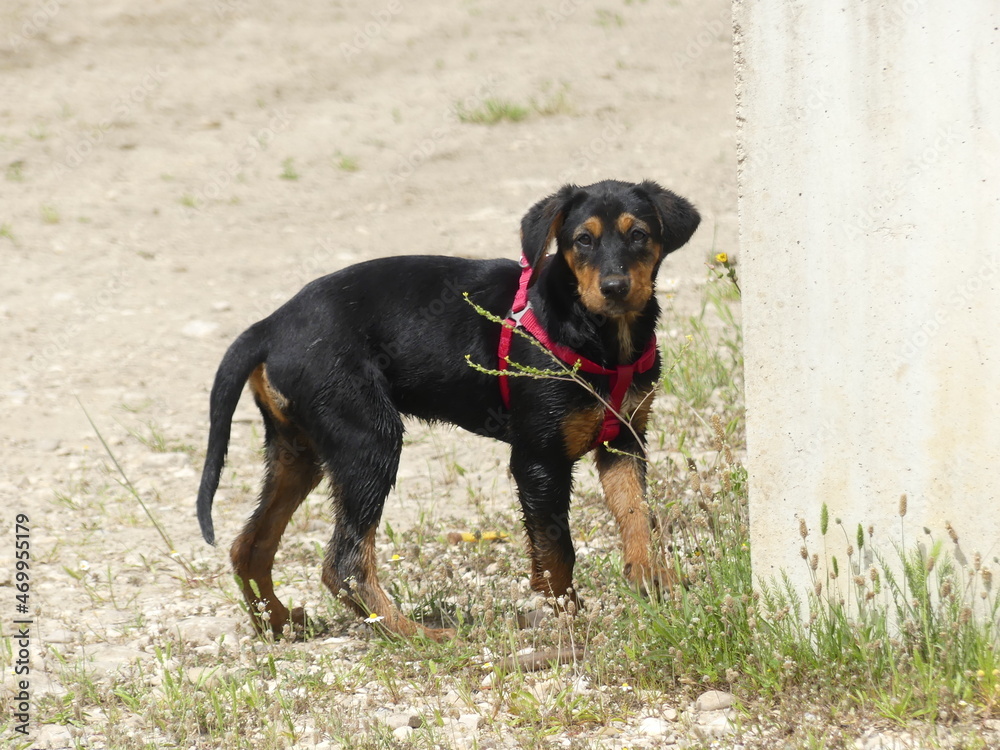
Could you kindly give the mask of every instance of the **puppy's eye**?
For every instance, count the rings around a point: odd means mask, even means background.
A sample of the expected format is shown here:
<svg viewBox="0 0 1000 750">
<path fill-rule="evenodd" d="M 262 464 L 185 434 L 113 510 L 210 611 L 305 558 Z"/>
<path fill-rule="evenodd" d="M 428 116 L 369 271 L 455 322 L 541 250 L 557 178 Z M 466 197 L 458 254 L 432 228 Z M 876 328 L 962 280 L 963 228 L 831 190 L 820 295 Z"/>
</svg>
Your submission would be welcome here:
<svg viewBox="0 0 1000 750">
<path fill-rule="evenodd" d="M 631 235 L 631 240 L 636 243 L 644 241 L 648 235 L 646 232 L 637 228 L 632 230 Z"/>
<path fill-rule="evenodd" d="M 590 234 L 584 233 L 576 237 L 576 243 L 580 246 L 586 248 L 591 247 L 593 243 L 593 239 Z"/>
</svg>

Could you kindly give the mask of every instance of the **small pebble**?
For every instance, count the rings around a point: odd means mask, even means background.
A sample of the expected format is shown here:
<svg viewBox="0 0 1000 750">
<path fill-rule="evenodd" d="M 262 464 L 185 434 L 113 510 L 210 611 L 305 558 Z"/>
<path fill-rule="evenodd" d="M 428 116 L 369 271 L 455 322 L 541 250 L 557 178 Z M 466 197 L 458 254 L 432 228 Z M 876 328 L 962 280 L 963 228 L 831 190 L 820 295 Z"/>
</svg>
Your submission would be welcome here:
<svg viewBox="0 0 1000 750">
<path fill-rule="evenodd" d="M 698 697 L 695 704 L 696 711 L 703 712 L 715 711 L 729 708 L 732 704 L 735 698 L 731 693 L 715 690 L 709 690 Z"/>
<path fill-rule="evenodd" d="M 463 714 L 459 716 L 458 722 L 462 725 L 477 731 L 484 721 L 483 717 L 478 714 Z"/>
<path fill-rule="evenodd" d="M 392 734 L 397 740 L 406 741 L 410 738 L 414 731 L 414 729 L 408 726 L 402 726 L 393 730 Z"/>
<path fill-rule="evenodd" d="M 193 338 L 204 338 L 212 334 L 219 328 L 219 324 L 213 322 L 197 320 L 193 320 L 184 325 L 181 330 L 182 335 Z"/>
<path fill-rule="evenodd" d="M 663 719 L 656 717 L 647 717 L 640 721 L 638 729 L 639 734 L 651 737 L 661 737 L 670 733 L 671 729 L 669 722 Z"/>
</svg>

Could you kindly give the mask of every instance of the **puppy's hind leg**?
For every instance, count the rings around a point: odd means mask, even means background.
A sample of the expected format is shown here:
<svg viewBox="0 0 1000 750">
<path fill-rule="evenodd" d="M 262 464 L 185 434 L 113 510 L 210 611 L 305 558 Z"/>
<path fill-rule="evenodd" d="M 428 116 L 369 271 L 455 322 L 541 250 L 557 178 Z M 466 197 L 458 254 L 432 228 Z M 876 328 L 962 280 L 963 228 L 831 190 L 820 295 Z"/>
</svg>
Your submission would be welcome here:
<svg viewBox="0 0 1000 750">
<path fill-rule="evenodd" d="M 265 431 L 265 474 L 258 505 L 231 547 L 230 554 L 235 574 L 239 578 L 255 629 L 261 632 L 269 626 L 276 636 L 280 636 L 285 625 L 291 620 L 293 625 L 301 627 L 305 622 L 304 612 L 298 608 L 290 613 L 275 595 L 272 577 L 273 561 L 283 533 L 292 515 L 306 497 L 318 484 L 322 477 L 322 472 L 312 445 L 304 433 L 282 414 L 258 390 L 262 380 L 251 378 L 251 384 L 264 417 Z"/>
<path fill-rule="evenodd" d="M 378 580 L 375 539 L 385 501 L 395 481 L 402 446 L 403 426 L 397 410 L 381 390 L 376 389 L 360 404 L 356 395 L 351 405 L 343 407 L 351 414 L 340 414 L 351 426 L 350 437 L 343 437 L 345 430 L 329 429 L 326 444 L 319 448 L 324 461 L 330 468 L 335 519 L 335 529 L 327 549 L 321 579 L 334 595 L 362 616 L 377 615 L 381 625 L 391 632 L 408 636 L 420 632 L 437 641 L 455 636 L 453 630 L 426 628 L 405 617 L 382 588 Z"/>
</svg>

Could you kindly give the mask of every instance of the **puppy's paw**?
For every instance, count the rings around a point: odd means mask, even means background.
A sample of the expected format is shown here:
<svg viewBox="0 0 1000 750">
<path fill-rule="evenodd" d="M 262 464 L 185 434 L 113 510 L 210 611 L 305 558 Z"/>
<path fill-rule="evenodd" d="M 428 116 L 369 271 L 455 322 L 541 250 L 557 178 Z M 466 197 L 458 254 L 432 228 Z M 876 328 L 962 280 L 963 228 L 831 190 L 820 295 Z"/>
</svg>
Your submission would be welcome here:
<svg viewBox="0 0 1000 750">
<path fill-rule="evenodd" d="M 295 629 L 304 629 L 307 624 L 307 619 L 305 611 L 303 607 L 294 607 L 289 614 L 289 619 Z"/>
<path fill-rule="evenodd" d="M 649 597 L 672 592 L 674 588 L 682 583 L 676 570 L 658 565 L 644 565 L 629 563 L 624 568 L 625 576 L 633 586 L 637 587 L 643 595 Z"/>
<path fill-rule="evenodd" d="M 454 640 L 457 638 L 457 630 L 450 628 L 434 628 L 422 627 L 421 629 L 424 636 L 436 642 L 444 642 Z"/>
</svg>

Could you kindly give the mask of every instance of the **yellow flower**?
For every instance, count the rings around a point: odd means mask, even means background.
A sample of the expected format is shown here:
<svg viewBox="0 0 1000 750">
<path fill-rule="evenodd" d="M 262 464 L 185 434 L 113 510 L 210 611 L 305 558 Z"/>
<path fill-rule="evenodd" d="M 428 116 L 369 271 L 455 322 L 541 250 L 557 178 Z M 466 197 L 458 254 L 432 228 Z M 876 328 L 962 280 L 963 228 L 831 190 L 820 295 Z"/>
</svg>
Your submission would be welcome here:
<svg viewBox="0 0 1000 750">
<path fill-rule="evenodd" d="M 403 559 L 402 558 L 399 554 L 393 554 L 390 559 L 390 562 L 399 562 Z"/>
<path fill-rule="evenodd" d="M 727 253 L 718 253 L 715 257 L 716 263 L 724 264 L 728 263 L 728 257 Z"/>
<path fill-rule="evenodd" d="M 364 621 L 365 623 L 370 624 L 374 624 L 383 621 L 384 617 L 375 613 L 371 613 Z"/>
</svg>

